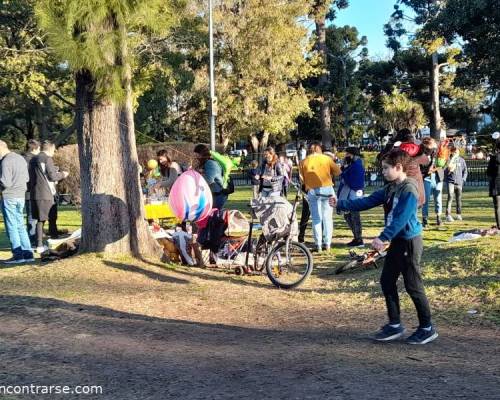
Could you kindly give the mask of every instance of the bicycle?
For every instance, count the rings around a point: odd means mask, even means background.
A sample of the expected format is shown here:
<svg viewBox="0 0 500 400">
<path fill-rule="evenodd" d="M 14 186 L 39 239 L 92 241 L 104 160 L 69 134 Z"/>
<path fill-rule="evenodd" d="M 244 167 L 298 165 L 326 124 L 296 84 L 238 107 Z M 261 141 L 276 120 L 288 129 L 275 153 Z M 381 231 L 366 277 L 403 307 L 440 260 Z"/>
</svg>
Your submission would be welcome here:
<svg viewBox="0 0 500 400">
<path fill-rule="evenodd" d="M 339 274 L 348 270 L 358 269 L 359 268 L 368 269 L 373 266 L 376 268 L 380 267 L 377 262 L 381 260 L 385 257 L 387 253 L 387 249 L 380 251 L 373 249 L 358 255 L 354 250 L 349 250 L 349 255 L 351 259 L 348 263 L 342 265 L 335 270 L 335 274 Z"/>
<path fill-rule="evenodd" d="M 253 245 L 247 246 L 245 261 L 244 265 L 235 267 L 235 274 L 240 275 L 257 272 L 260 273 L 265 269 L 268 277 L 275 286 L 281 289 L 291 289 L 299 286 L 311 275 L 313 268 L 313 258 L 308 248 L 303 244 L 292 240 L 291 234 L 293 225 L 295 220 L 298 203 L 303 193 L 299 186 L 292 182 L 297 191 L 289 218 L 289 222 L 287 228 L 280 234 L 270 238 L 261 233 L 258 239 L 255 242 L 252 237 L 255 225 L 256 216 L 255 213 L 255 206 L 252 206 L 252 218 L 248 236 L 245 242 Z M 253 260 L 250 260 L 250 255 L 252 255 Z"/>
<path fill-rule="evenodd" d="M 300 186 L 293 182 L 289 183 L 296 189 L 296 193 L 289 219 L 288 232 L 277 240 L 275 240 L 267 257 L 265 263 L 267 276 L 276 287 L 283 289 L 291 289 L 299 286 L 311 275 L 313 268 L 313 258 L 309 249 L 303 244 L 292 240 L 291 233 L 292 226 L 295 221 L 298 204 L 301 197 L 305 195 Z"/>
</svg>

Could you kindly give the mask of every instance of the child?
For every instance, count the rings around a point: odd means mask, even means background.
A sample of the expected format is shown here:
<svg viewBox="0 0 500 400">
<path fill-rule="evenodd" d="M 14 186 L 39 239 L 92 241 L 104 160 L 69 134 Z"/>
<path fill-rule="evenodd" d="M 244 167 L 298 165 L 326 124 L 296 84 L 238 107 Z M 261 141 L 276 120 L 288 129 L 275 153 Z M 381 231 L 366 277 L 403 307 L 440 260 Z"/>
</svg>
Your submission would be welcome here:
<svg viewBox="0 0 500 400">
<path fill-rule="evenodd" d="M 249 171 L 249 176 L 251 180 L 251 182 L 253 193 L 253 199 L 254 199 L 258 198 L 259 192 L 260 181 L 260 177 L 259 173 L 260 173 L 258 166 L 258 162 L 257 160 L 253 160 L 250 165 L 251 169 Z"/>
<path fill-rule="evenodd" d="M 385 218 L 385 227 L 379 236 L 372 241 L 372 247 L 381 252 L 386 246 L 385 242 L 390 242 L 380 280 L 381 285 L 385 298 L 389 319 L 389 323 L 382 327 L 380 331 L 375 334 L 374 339 L 378 341 L 390 341 L 401 337 L 405 331 L 400 319 L 400 307 L 397 286 L 398 276 L 402 274 L 407 292 L 410 296 L 416 308 L 419 321 L 419 327 L 406 341 L 410 344 L 426 344 L 436 339 L 438 335 L 431 322 L 431 313 L 420 273 L 420 261 L 423 248 L 421 233 L 422 227 L 417 217 L 418 197 L 417 185 L 413 179 L 407 178 L 406 171 L 411 159 L 407 153 L 399 149 L 394 149 L 382 157 L 382 172 L 388 183 L 384 188 L 375 192 L 368 197 L 354 200 L 341 200 L 331 199 L 330 203 L 337 206 L 340 211 L 360 211 L 370 209 L 383 203 Z"/>
<path fill-rule="evenodd" d="M 446 222 L 453 222 L 454 220 L 451 214 L 452 203 L 454 196 L 456 201 L 456 219 L 460 221 L 462 220 L 461 212 L 462 194 L 463 186 L 467 177 L 467 167 L 464 159 L 460 155 L 459 149 L 455 147 L 451 147 L 450 152 L 450 160 L 446 169 L 445 168 L 446 181 L 448 192 L 446 215 Z"/>
</svg>

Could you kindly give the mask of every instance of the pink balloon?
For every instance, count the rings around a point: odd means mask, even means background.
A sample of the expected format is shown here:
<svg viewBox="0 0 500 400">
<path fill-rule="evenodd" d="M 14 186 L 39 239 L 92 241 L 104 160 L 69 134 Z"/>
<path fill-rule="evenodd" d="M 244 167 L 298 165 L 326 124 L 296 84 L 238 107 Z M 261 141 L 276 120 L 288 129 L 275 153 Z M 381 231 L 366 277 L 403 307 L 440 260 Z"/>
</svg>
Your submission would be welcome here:
<svg viewBox="0 0 500 400">
<path fill-rule="evenodd" d="M 205 218 L 209 213 L 212 208 L 213 201 L 210 189 L 204 178 L 197 172 L 191 169 L 180 175 L 174 183 L 170 191 L 168 202 L 173 212 L 179 219 L 183 220 L 196 221 Z"/>
</svg>

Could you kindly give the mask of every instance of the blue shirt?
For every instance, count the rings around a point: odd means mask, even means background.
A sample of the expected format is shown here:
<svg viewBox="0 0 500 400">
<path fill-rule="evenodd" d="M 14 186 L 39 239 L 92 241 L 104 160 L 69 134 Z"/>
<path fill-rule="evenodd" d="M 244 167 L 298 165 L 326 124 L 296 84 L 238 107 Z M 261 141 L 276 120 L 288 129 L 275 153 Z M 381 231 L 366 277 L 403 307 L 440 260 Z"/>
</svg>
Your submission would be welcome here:
<svg viewBox="0 0 500 400">
<path fill-rule="evenodd" d="M 339 200 L 337 206 L 340 211 L 361 211 L 373 208 L 380 205 L 384 205 L 385 227 L 378 237 L 383 241 L 390 241 L 396 238 L 411 239 L 421 234 L 422 228 L 417 216 L 418 202 L 418 193 L 416 184 L 413 179 L 408 178 L 399 184 L 390 183 L 381 189 L 364 198 L 353 200 Z"/>
</svg>

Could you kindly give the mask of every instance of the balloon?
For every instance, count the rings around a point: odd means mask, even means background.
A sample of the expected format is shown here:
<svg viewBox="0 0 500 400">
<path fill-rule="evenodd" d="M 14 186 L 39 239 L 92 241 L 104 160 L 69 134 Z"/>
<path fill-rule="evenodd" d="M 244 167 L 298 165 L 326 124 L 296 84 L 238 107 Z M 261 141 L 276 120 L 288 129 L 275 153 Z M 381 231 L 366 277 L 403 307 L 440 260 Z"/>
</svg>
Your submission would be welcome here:
<svg viewBox="0 0 500 400">
<path fill-rule="evenodd" d="M 152 159 L 147 162 L 147 167 L 149 170 L 153 170 L 157 168 L 158 164 L 158 162 L 156 160 Z"/>
<path fill-rule="evenodd" d="M 210 189 L 204 178 L 197 172 L 193 170 L 188 170 L 179 176 L 174 183 L 170 191 L 168 202 L 174 214 L 181 220 L 197 221 L 206 217 L 211 212 L 213 201 Z"/>
</svg>

